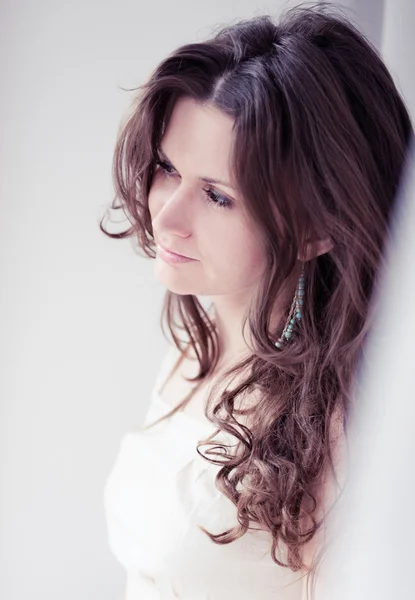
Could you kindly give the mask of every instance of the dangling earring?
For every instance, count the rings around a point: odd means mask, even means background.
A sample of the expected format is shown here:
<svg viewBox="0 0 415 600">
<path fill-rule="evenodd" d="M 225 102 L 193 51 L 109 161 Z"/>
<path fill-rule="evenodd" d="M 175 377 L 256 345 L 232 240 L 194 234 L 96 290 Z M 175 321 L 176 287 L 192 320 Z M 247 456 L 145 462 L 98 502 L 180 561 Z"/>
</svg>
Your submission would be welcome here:
<svg viewBox="0 0 415 600">
<path fill-rule="evenodd" d="M 290 340 L 296 321 L 301 320 L 302 316 L 302 309 L 304 302 L 305 285 L 304 268 L 304 264 L 303 262 L 301 273 L 288 317 L 288 318 L 280 338 L 273 344 L 277 347 L 281 349 L 283 342 Z"/>
</svg>

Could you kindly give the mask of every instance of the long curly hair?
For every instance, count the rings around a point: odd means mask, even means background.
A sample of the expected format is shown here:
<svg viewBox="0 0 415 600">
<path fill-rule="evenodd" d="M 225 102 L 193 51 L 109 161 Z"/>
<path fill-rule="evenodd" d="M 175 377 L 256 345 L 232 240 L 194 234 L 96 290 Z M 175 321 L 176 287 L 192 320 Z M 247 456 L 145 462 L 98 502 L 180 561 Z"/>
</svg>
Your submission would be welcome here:
<svg viewBox="0 0 415 600">
<path fill-rule="evenodd" d="M 156 252 L 148 201 L 161 139 L 177 99 L 184 96 L 215 107 L 235 120 L 231 166 L 250 219 L 261 233 L 267 264 L 246 312 L 243 331 L 248 323 L 251 339 L 249 356 L 226 371 L 221 381 L 211 388 L 205 411 L 206 417 L 238 440 L 233 453 L 210 438 L 197 446 L 214 446 L 201 456 L 220 467 L 215 485 L 235 503 L 239 525 L 216 536 L 204 530 L 215 543 L 227 544 L 243 535 L 254 522 L 272 533 L 271 555 L 277 564 L 297 570 L 306 568 L 300 548 L 313 537 L 322 523 L 313 517 L 317 508 L 314 486 L 328 467 L 333 469 L 330 429 L 334 415 L 340 414 L 345 431 L 352 402 L 353 386 L 366 337 L 370 329 L 374 294 L 382 271 L 395 199 L 413 131 L 407 108 L 378 52 L 351 21 L 329 3 L 315 6 L 298 6 L 287 10 L 277 19 L 265 14 L 220 27 L 209 40 L 180 46 L 155 68 L 136 96 L 118 134 L 113 161 L 113 176 L 116 193 L 110 209 L 122 209 L 131 226 L 121 233 L 109 233 L 100 222 L 101 230 L 112 238 L 134 237 L 146 256 L 155 259 Z M 181 354 L 192 347 L 199 363 L 199 373 L 190 380 L 198 385 L 214 373 L 219 357 L 216 324 L 195 295 L 178 295 L 167 290 L 161 317 L 162 331 L 166 322 L 172 339 Z M 289 304 L 279 329 L 271 331 L 270 320 L 277 297 L 298 278 L 298 255 L 312 232 L 315 237 L 329 237 L 334 245 L 330 251 L 304 263 L 305 299 L 301 318 L 291 339 L 279 349 L 275 345 L 290 310 Z M 223 382 L 241 372 L 245 376 L 236 388 L 227 389 Z M 243 409 L 237 402 L 255 396 L 257 402 Z M 191 394 L 162 418 L 168 418 L 190 400 Z M 285 561 L 275 552 L 281 541 L 287 550 Z M 249 426 L 237 420 L 241 414 L 250 415 Z M 303 524 L 307 504 L 308 526 Z"/>
</svg>

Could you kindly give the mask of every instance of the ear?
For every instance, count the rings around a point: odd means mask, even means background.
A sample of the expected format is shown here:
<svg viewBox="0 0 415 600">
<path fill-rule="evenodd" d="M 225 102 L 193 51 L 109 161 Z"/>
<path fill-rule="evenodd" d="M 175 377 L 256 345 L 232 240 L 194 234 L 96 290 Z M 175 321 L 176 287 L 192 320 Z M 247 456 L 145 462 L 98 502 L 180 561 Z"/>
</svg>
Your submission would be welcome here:
<svg viewBox="0 0 415 600">
<path fill-rule="evenodd" d="M 305 262 L 311 259 L 328 252 L 333 248 L 333 244 L 330 238 L 321 239 L 309 240 L 305 243 L 305 247 L 299 251 L 297 258 L 301 261 Z"/>
</svg>

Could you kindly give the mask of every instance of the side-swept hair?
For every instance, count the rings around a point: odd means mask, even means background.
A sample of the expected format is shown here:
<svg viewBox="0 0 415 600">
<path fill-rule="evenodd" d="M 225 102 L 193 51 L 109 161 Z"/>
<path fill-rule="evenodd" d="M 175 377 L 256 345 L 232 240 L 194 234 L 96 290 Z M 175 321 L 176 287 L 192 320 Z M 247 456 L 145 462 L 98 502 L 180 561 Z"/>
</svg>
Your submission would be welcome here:
<svg viewBox="0 0 415 600">
<path fill-rule="evenodd" d="M 296 7 L 285 11 L 277 21 L 266 14 L 221 27 L 210 40 L 182 45 L 162 61 L 142 86 L 120 130 L 114 154 L 113 173 L 116 195 L 110 208 L 123 210 L 132 226 L 118 235 L 101 229 L 112 238 L 135 236 L 146 257 L 155 258 L 156 253 L 148 201 L 160 141 L 177 99 L 184 96 L 213 106 L 234 119 L 234 142 L 231 159 L 232 171 L 252 223 L 262 232 L 267 263 L 244 319 L 252 335 L 251 355 L 225 374 L 248 373 L 242 383 L 230 391 L 212 387 L 205 414 L 221 430 L 231 433 L 238 440 L 236 452 L 219 453 L 222 460 L 205 458 L 220 467 L 215 485 L 236 504 L 239 526 L 217 535 L 206 532 L 216 543 L 227 544 L 243 535 L 253 521 L 272 533 L 272 560 L 293 570 L 306 568 L 300 551 L 321 525 L 313 516 L 317 504 L 313 486 L 333 464 L 330 431 L 333 415 L 341 414 L 344 427 L 350 410 L 354 377 L 371 323 L 371 303 L 379 278 L 398 186 L 413 130 L 406 106 L 377 50 L 337 7 L 320 3 L 314 7 Z M 184 332 L 199 361 L 199 374 L 187 381 L 201 382 L 214 372 L 218 361 L 218 338 L 213 321 L 195 295 L 178 295 L 167 290 L 161 320 L 162 331 L 166 322 L 177 349 L 184 351 L 179 332 Z M 270 318 L 277 298 L 297 268 L 297 257 L 311 231 L 312 237 L 330 237 L 333 249 L 304 263 L 306 287 L 302 321 L 290 341 L 279 350 L 274 344 L 282 330 L 270 331 Z M 235 404 L 237 397 L 259 391 L 248 428 L 238 423 Z M 311 525 L 304 527 L 304 506 L 311 501 Z M 285 562 L 275 553 L 280 541 L 288 548 Z M 168 417 L 190 400 L 187 396 Z M 206 440 L 197 446 L 216 444 Z"/>
</svg>

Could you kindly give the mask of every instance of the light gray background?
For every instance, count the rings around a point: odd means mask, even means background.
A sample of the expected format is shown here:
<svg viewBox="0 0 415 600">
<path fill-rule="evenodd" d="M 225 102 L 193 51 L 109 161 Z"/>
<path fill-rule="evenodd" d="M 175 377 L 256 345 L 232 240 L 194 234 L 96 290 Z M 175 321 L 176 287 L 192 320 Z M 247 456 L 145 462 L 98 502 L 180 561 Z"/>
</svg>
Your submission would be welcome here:
<svg viewBox="0 0 415 600">
<path fill-rule="evenodd" d="M 92 600 L 118 600 L 123 594 L 124 572 L 108 549 L 102 499 L 104 483 L 115 459 L 121 435 L 141 423 L 166 344 L 158 324 L 164 291 L 154 277 L 152 261 L 136 256 L 129 241 L 111 241 L 98 230 L 98 221 L 112 198 L 111 160 L 119 123 L 134 94 L 118 89 L 137 87 L 164 56 L 178 45 L 206 37 L 215 25 L 261 13 L 278 14 L 281 8 L 298 2 L 256 2 L 247 0 L 212 2 L 79 1 L 3 0 L 0 6 L 1 222 L 1 388 L 0 442 L 1 448 L 0 597 L 9 600 Z M 415 8 L 410 0 L 342 2 L 382 52 L 409 106 L 415 107 L 415 86 L 413 73 Z"/>
</svg>

